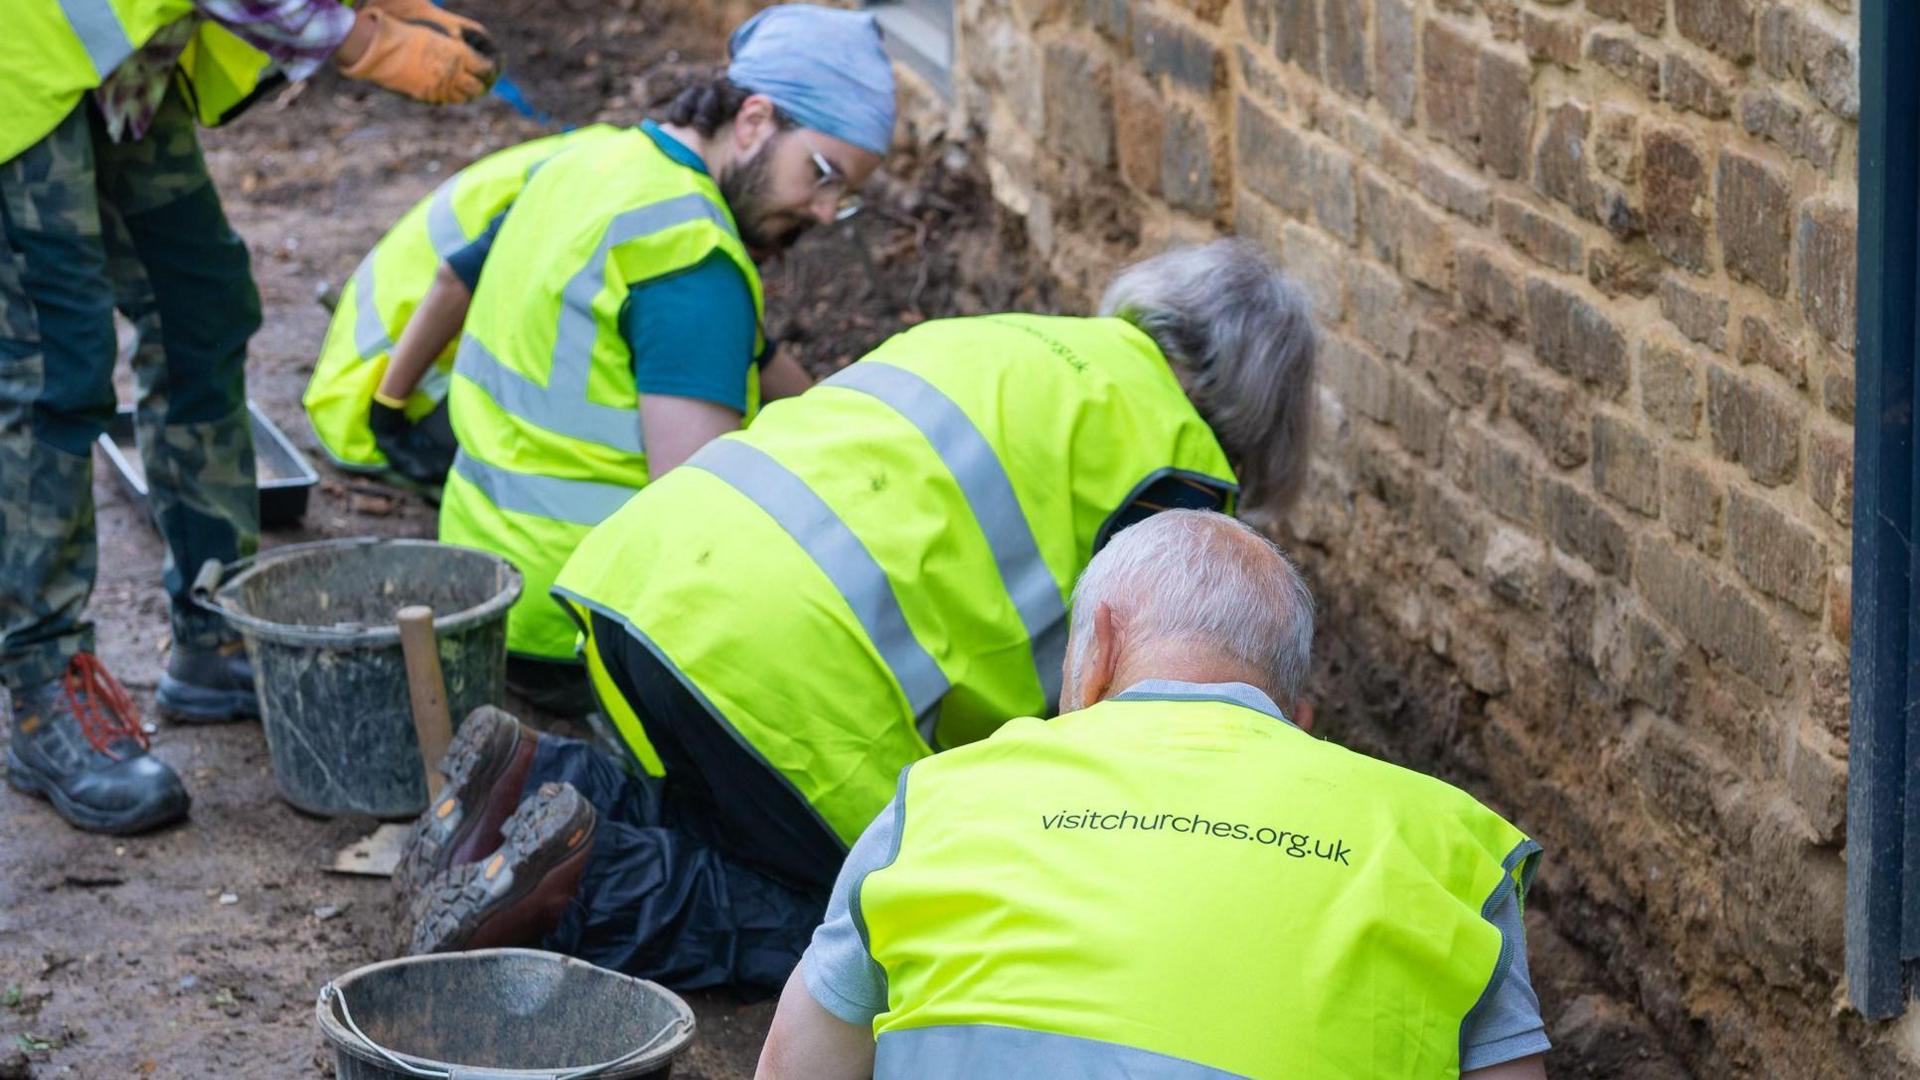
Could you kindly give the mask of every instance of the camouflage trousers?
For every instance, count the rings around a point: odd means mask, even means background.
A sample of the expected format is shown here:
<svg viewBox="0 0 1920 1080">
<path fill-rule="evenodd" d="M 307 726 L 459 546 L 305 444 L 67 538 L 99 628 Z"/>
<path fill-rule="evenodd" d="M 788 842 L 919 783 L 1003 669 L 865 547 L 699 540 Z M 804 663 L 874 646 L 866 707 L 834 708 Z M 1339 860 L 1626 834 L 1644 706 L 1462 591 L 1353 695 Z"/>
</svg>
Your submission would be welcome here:
<svg viewBox="0 0 1920 1080">
<path fill-rule="evenodd" d="M 165 542 L 164 584 L 172 599 L 172 631 L 176 645 L 212 648 L 230 639 L 222 622 L 187 602 L 191 578 L 207 558 L 230 560 L 253 553 L 257 543 L 258 499 L 244 385 L 245 344 L 261 322 L 246 246 L 227 223 L 202 159 L 190 116 L 176 94 L 166 101 L 144 139 L 112 144 L 89 98 L 41 141 L 0 166 L 0 682 L 14 688 L 58 676 L 73 652 L 92 649 L 92 626 L 84 614 L 98 563 L 92 488 L 92 445 L 115 413 L 116 308 L 133 324 L 140 338 L 131 362 L 138 390 L 136 428 L 154 515 Z"/>
</svg>

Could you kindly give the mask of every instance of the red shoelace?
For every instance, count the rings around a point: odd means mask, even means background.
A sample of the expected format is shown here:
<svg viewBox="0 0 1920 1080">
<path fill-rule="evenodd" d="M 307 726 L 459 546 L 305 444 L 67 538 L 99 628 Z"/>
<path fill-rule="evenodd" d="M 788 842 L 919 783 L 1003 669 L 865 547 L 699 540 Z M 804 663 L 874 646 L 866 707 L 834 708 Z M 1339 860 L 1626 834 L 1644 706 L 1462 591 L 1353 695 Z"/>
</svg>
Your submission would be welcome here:
<svg viewBox="0 0 1920 1080">
<path fill-rule="evenodd" d="M 138 721 L 137 711 L 128 692 L 108 671 L 96 656 L 87 652 L 79 652 L 72 659 L 63 677 L 63 684 L 70 708 L 80 724 L 83 735 L 94 749 L 119 759 L 110 746 L 120 737 L 134 739 L 144 751 L 149 748 L 149 740 Z"/>
</svg>

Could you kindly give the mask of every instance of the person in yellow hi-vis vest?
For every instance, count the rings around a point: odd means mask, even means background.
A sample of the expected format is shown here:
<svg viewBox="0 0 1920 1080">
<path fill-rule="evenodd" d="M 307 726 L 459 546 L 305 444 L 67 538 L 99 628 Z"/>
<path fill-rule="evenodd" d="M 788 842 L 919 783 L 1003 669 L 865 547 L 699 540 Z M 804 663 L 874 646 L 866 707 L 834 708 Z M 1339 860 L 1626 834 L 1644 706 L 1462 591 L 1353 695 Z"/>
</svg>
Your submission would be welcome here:
<svg viewBox="0 0 1920 1080">
<path fill-rule="evenodd" d="M 1308 671 L 1314 607 L 1305 583 L 1280 551 L 1248 526 L 1219 514 L 1177 510 L 1132 527 L 1094 558 L 1076 587 L 1060 717 L 1012 721 L 990 738 L 913 764 L 842 866 L 823 922 L 783 993 L 758 1067 L 761 1080 L 1049 1080 L 1098 1077 L 1327 1079 L 1388 1077 L 1542 1078 L 1547 1039 L 1529 976 L 1522 911 L 1540 845 L 1468 795 L 1438 780 L 1317 740 L 1290 719 Z"/>
<path fill-rule="evenodd" d="M 417 485 L 440 485 L 457 449 L 447 412 L 446 396 L 454 359 L 451 337 L 423 371 L 388 378 L 389 362 L 407 326 L 447 260 L 487 232 L 544 162 L 569 144 L 617 132 L 613 125 L 595 124 L 502 149 L 464 167 L 409 209 L 362 260 L 342 289 L 318 359 L 302 401 L 320 443 L 340 468 L 365 472 L 386 472 Z M 384 383 L 393 393 L 379 392 Z"/>
<path fill-rule="evenodd" d="M 553 578 L 582 537 L 630 497 L 714 438 L 752 421 L 762 400 L 797 394 L 812 383 L 793 357 L 766 349 L 758 262 L 790 246 L 805 228 L 846 217 L 859 208 L 858 189 L 890 146 L 894 121 L 893 73 L 872 15 L 803 4 L 766 7 L 733 32 L 728 67 L 683 89 L 664 118 L 570 144 L 544 162 L 488 233 L 446 259 L 397 344 L 373 401 L 377 433 L 450 341 L 459 337 L 447 400 L 458 449 L 443 489 L 439 539 L 505 556 L 520 570 L 525 587 L 507 620 L 508 684 L 548 711 L 579 714 L 592 709 L 592 696 L 575 650 L 576 626 L 548 594 Z"/>
<path fill-rule="evenodd" d="M 480 25 L 421 0 L 372 0 L 353 8 L 334 0 L 6 0 L 0 7 L 0 682 L 9 691 L 8 779 L 14 787 L 48 798 L 62 817 L 80 828 L 123 834 L 156 827 L 185 815 L 190 798 L 176 775 L 154 757 L 127 694 L 96 659 L 86 609 L 96 562 L 91 445 L 115 415 L 116 307 L 136 325 L 137 436 L 155 517 L 167 547 L 164 581 L 171 598 L 172 652 L 156 694 L 162 712 L 187 721 L 219 721 L 257 713 L 252 672 L 231 630 L 189 600 L 190 581 L 206 559 L 229 561 L 252 553 L 257 541 L 258 507 L 244 380 L 245 347 L 261 318 L 245 245 L 228 225 L 201 156 L 193 123 L 224 123 L 283 78 L 302 79 L 331 59 L 341 72 L 431 103 L 462 102 L 482 94 L 495 74 L 492 45 Z"/>
<path fill-rule="evenodd" d="M 1284 511 L 1306 472 L 1315 344 L 1304 297 L 1249 243 L 1225 241 L 1158 255 L 1119 274 L 1094 318 L 1005 314 L 931 321 L 905 332 L 742 432 L 717 439 L 613 513 L 579 545 L 554 588 L 581 627 L 598 697 L 627 746 L 626 763 L 579 742 L 534 734 L 501 714 L 467 722 L 449 755 L 444 796 L 419 822 L 401 883 L 413 892 L 417 951 L 528 942 L 675 985 L 780 986 L 804 944 L 847 847 L 893 795 L 899 769 L 939 749 L 978 741 L 1011 717 L 1050 714 L 1058 697 L 1070 582 L 1114 532 L 1167 507 L 1230 508 L 1239 490 L 1255 510 Z M 659 779 L 630 782 L 622 765 L 638 765 Z"/>
</svg>

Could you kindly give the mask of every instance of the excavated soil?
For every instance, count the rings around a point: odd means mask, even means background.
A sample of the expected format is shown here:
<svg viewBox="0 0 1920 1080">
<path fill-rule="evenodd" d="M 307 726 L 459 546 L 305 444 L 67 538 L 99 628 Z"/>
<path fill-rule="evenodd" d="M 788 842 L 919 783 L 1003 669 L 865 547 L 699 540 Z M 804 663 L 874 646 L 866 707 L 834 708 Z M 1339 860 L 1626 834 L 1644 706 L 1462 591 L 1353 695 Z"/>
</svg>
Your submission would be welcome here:
<svg viewBox="0 0 1920 1080">
<path fill-rule="evenodd" d="M 330 977 L 389 955 L 395 918 L 385 882 L 323 872 L 335 849 L 367 832 L 372 822 L 305 817 L 277 798 L 258 725 L 191 728 L 159 725 L 153 751 L 183 774 L 196 799 L 189 823 L 151 836 L 119 840 L 70 830 L 40 802 L 0 789 L 0 1077 L 284 1077 L 333 1074 L 313 1021 L 313 995 Z M 550 130 L 494 98 L 469 106 L 429 110 L 327 75 L 264 102 L 244 119 L 203 139 L 233 226 L 249 241 L 267 318 L 251 349 L 250 394 L 312 459 L 324 459 L 297 403 L 326 326 L 325 297 L 405 208 L 470 159 Z M 1029 259 L 1022 229 L 992 208 L 979 165 L 957 144 L 896 156 L 870 189 L 868 213 L 813 234 L 767 272 L 768 330 L 818 373 L 838 368 L 894 332 L 930 317 L 1003 309 L 1054 310 L 1057 292 Z M 525 97 L 560 123 L 632 122 L 667 99 L 690 71 L 721 56 L 720 35 L 662 3 L 472 0 L 459 6 L 494 26 Z M 94 483 L 102 554 L 92 609 L 103 657 L 148 712 L 167 648 L 160 542 L 100 460 Z M 1632 1009 L 1612 996 L 1602 972 L 1562 940 L 1536 910 L 1528 914 L 1535 976 L 1559 1051 L 1549 1061 L 1556 1076 L 1680 1075 Z M 432 510 L 404 492 L 324 466 L 302 527 L 267 534 L 266 545 L 359 535 L 432 536 Z M 693 1078 L 750 1076 L 772 1005 L 699 993 L 699 1038 L 675 1074 Z M 1357 718 L 1396 707 L 1345 688 L 1393 686 L 1389 673 L 1357 678 L 1335 625 L 1316 694 L 1329 731 L 1367 729 Z"/>
</svg>

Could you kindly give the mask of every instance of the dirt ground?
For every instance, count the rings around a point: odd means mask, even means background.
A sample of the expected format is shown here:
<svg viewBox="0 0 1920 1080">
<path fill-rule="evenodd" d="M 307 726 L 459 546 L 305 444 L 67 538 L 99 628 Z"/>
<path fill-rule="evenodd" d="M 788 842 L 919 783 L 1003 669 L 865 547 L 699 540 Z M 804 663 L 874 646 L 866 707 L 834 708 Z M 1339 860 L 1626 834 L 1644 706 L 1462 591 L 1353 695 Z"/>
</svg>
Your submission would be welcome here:
<svg viewBox="0 0 1920 1080">
<path fill-rule="evenodd" d="M 0 788 L 0 1076 L 158 1077 L 331 1075 L 331 1061 L 313 1026 L 313 995 L 331 977 L 388 955 L 394 918 L 384 881 L 328 875 L 319 867 L 372 822 L 304 817 L 277 798 L 258 725 L 185 729 L 161 724 L 154 751 L 182 773 L 196 798 L 191 822 L 149 837 L 116 840 L 69 830 L 44 804 Z M 326 75 L 263 103 L 239 123 L 205 137 L 208 159 L 234 225 L 251 246 L 267 324 L 253 342 L 249 393 L 316 463 L 324 460 L 298 404 L 328 319 L 315 297 L 337 285 L 401 211 L 470 159 L 548 130 L 498 100 L 432 111 Z M 1024 235 L 990 207 L 976 166 L 959 146 L 943 146 L 916 157 L 898 156 L 871 190 L 869 213 L 811 236 L 767 274 L 769 331 L 819 372 L 841 366 L 895 331 L 931 316 L 1002 309 L 1052 310 L 1056 293 L 1023 257 Z M 563 123 L 630 122 L 668 98 L 692 65 L 717 59 L 722 40 L 708 28 L 677 19 L 663 0 L 538 5 L 510 0 L 473 0 L 460 6 L 495 27 L 524 96 Z M 1556 1076 L 1682 1076 L 1631 1008 L 1613 997 L 1600 970 L 1565 943 L 1536 909 L 1529 920 L 1536 983 L 1559 1050 L 1549 1061 Z M 93 608 L 102 656 L 147 710 L 167 650 L 160 542 L 103 466 L 94 479 L 102 552 Z M 320 466 L 323 478 L 300 528 L 267 534 L 266 545 L 356 535 L 432 536 L 432 511 L 406 493 Z M 749 1075 L 772 1006 L 709 993 L 694 996 L 700 1032 L 678 1075 L 719 1078 Z M 1367 711 L 1392 710 L 1391 677 L 1341 678 L 1337 625 L 1319 696 L 1324 723 L 1336 732 Z M 1342 686 L 1370 685 L 1373 698 L 1347 697 Z"/>
</svg>

